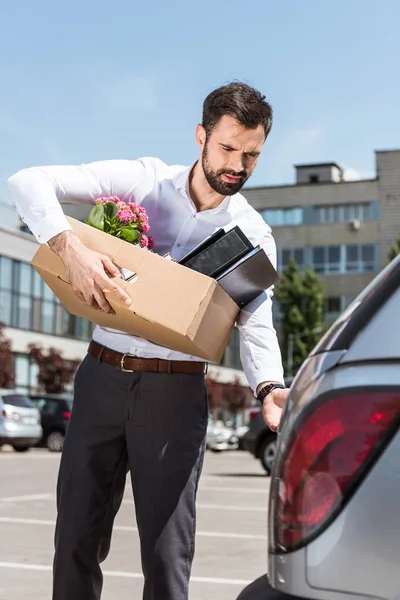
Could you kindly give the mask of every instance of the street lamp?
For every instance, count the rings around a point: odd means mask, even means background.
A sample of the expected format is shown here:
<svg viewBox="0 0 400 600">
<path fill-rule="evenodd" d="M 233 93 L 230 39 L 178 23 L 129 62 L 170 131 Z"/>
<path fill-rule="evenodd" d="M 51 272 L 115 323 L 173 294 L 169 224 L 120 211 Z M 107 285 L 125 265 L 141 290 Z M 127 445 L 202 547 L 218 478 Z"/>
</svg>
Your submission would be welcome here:
<svg viewBox="0 0 400 600">
<path fill-rule="evenodd" d="M 289 333 L 288 338 L 288 377 L 293 377 L 293 343 L 295 339 L 300 339 L 303 337 L 307 337 L 312 334 L 321 333 L 325 330 L 322 326 L 314 329 L 307 332 L 293 333 Z"/>
</svg>

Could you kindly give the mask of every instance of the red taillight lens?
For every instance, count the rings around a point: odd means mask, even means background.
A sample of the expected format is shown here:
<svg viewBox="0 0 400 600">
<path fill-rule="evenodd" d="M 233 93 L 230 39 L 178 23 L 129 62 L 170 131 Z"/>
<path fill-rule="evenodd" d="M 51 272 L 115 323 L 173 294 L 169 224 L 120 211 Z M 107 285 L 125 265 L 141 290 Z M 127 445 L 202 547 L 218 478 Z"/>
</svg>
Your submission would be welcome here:
<svg viewBox="0 0 400 600">
<path fill-rule="evenodd" d="M 274 531 L 276 545 L 282 550 L 292 550 L 303 545 L 318 533 L 329 521 L 335 511 L 339 509 L 351 492 L 358 477 L 364 473 L 369 461 L 375 458 L 377 449 L 388 437 L 400 414 L 400 391 L 372 391 L 366 392 L 348 393 L 324 400 L 300 422 L 289 444 L 287 453 L 281 470 L 279 495 Z"/>
<path fill-rule="evenodd" d="M 248 415 L 249 422 L 250 422 L 261 412 L 261 408 L 255 407 L 251 409 L 250 408 Z"/>
<path fill-rule="evenodd" d="M 69 420 L 71 416 L 71 412 L 69 411 L 64 411 L 62 414 L 63 418 Z"/>
</svg>

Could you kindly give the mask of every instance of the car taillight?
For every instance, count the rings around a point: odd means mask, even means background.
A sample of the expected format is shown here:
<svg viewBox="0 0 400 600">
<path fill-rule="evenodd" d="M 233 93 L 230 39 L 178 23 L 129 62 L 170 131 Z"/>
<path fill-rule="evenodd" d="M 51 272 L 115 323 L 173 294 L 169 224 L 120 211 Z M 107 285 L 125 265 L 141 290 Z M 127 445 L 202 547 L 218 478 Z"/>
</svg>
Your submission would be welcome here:
<svg viewBox="0 0 400 600">
<path fill-rule="evenodd" d="M 370 387 L 367 391 L 347 391 L 339 395 L 322 398 L 295 426 L 279 471 L 279 493 L 274 510 L 273 551 L 289 551 L 303 546 L 318 534 L 341 509 L 382 449 L 397 429 L 400 415 L 400 391 L 372 391 Z"/>
<path fill-rule="evenodd" d="M 71 412 L 69 411 L 64 411 L 62 414 L 63 418 L 69 420 L 71 416 Z"/>
<path fill-rule="evenodd" d="M 249 422 L 250 422 L 261 412 L 261 408 L 255 407 L 251 409 L 250 408 L 248 415 Z"/>
</svg>

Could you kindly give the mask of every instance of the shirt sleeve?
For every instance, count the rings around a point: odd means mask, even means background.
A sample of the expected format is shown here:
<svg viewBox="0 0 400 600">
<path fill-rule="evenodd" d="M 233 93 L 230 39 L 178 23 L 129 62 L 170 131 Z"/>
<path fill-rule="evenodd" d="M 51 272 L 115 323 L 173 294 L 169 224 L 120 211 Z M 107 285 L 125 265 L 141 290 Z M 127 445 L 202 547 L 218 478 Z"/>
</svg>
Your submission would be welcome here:
<svg viewBox="0 0 400 600">
<path fill-rule="evenodd" d="M 8 179 L 7 184 L 10 195 L 14 202 L 21 218 L 33 233 L 39 243 L 47 243 L 50 239 L 58 234 L 71 228 L 61 206 L 62 203 L 73 203 L 94 204 L 96 199 L 100 197 L 115 195 L 124 200 L 128 199 L 144 175 L 145 166 L 141 161 L 119 160 L 110 160 L 78 165 L 35 167 L 20 170 Z"/>
<path fill-rule="evenodd" d="M 275 329 L 273 324 L 272 309 L 273 285 L 241 310 L 237 323 L 240 335 L 240 353 L 242 365 L 250 386 L 254 394 L 259 384 L 265 381 L 284 383 L 284 378 L 281 353 Z M 261 245 L 267 254 L 273 265 L 276 269 L 276 246 L 272 236 L 269 232 Z"/>
</svg>

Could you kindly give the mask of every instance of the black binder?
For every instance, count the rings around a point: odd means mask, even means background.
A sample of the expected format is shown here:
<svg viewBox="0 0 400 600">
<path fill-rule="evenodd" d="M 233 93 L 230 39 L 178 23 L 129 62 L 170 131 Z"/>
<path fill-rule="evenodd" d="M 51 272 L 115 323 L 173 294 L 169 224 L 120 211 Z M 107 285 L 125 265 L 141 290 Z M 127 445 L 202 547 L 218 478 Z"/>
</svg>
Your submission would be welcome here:
<svg viewBox="0 0 400 600">
<path fill-rule="evenodd" d="M 243 307 L 280 279 L 264 251 L 259 247 L 254 247 L 238 226 L 226 231 L 222 228 L 205 240 L 179 261 L 180 264 L 216 279 L 219 283 L 237 304 L 239 307 Z"/>
<path fill-rule="evenodd" d="M 179 263 L 192 269 L 209 276 L 215 278 L 222 272 L 240 259 L 247 253 L 253 249 L 252 244 L 243 233 L 237 226 L 227 232 L 222 228 L 205 240 L 179 261 Z"/>
<path fill-rule="evenodd" d="M 241 308 L 253 300 L 264 291 L 279 281 L 279 277 L 277 273 L 264 250 L 257 246 L 253 251 L 249 253 L 238 262 L 222 273 L 216 278 L 219 283 L 237 304 Z"/>
</svg>

